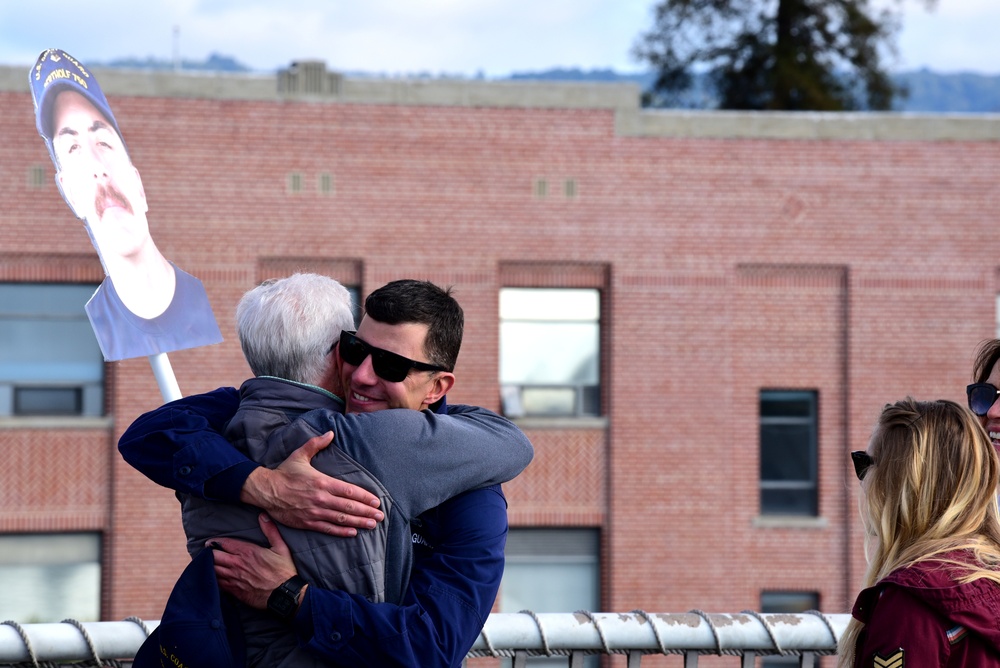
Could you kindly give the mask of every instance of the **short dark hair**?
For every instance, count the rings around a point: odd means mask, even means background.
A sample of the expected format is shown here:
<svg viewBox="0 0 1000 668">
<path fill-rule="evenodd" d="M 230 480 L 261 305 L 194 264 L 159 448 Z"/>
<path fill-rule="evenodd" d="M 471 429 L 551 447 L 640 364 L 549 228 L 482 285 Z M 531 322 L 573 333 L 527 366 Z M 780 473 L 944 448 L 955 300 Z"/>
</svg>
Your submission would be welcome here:
<svg viewBox="0 0 1000 668">
<path fill-rule="evenodd" d="M 423 347 L 430 363 L 443 367 L 450 371 L 454 370 L 462 341 L 464 326 L 464 312 L 453 296 L 451 288 L 444 289 L 430 282 L 411 279 L 404 279 L 391 282 L 369 294 L 365 301 L 365 316 L 389 325 L 412 323 L 428 325 L 428 333 Z"/>
<path fill-rule="evenodd" d="M 973 366 L 973 380 L 977 383 L 984 383 L 991 373 L 994 367 L 1000 359 L 1000 339 L 987 339 L 982 342 L 977 350 Z"/>
</svg>

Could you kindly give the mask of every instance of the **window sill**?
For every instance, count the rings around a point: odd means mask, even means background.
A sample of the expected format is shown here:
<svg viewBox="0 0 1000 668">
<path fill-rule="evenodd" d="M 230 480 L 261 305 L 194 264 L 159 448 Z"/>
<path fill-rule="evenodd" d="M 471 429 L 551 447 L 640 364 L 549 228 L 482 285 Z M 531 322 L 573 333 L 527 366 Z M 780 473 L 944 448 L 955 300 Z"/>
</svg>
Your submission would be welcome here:
<svg viewBox="0 0 1000 668">
<path fill-rule="evenodd" d="M 23 430 L 27 429 L 38 430 L 84 429 L 111 429 L 114 424 L 114 419 L 110 416 L 85 417 L 81 416 L 2 416 L 0 420 L 0 430 Z"/>
<path fill-rule="evenodd" d="M 536 416 L 509 418 L 519 427 L 523 429 L 605 429 L 609 426 L 607 417 L 601 416 L 582 416 L 578 417 L 568 416 L 554 416 L 550 417 Z"/>
<path fill-rule="evenodd" d="M 817 517 L 799 516 L 793 515 L 759 515 L 752 520 L 752 526 L 755 528 L 764 528 L 817 529 L 824 529 L 828 527 L 828 522 L 827 518 L 821 516 Z"/>
</svg>

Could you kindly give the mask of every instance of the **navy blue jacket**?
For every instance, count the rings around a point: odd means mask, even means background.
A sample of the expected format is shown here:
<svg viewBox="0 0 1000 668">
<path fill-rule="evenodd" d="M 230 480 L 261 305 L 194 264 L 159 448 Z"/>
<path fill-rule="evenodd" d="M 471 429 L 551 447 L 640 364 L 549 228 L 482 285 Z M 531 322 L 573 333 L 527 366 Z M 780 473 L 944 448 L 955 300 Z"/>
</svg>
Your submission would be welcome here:
<svg viewBox="0 0 1000 668">
<path fill-rule="evenodd" d="M 293 624 L 302 644 L 335 666 L 459 666 L 476 639 L 492 608 L 502 577 L 507 529 L 506 502 L 499 485 L 460 494 L 421 516 L 413 531 L 414 556 L 410 584 L 401 604 L 377 603 L 344 592 L 309 588 Z M 176 490 L 208 498 L 237 502 L 246 477 L 258 465 L 238 452 L 219 433 L 238 408 L 239 394 L 234 388 L 223 388 L 207 394 L 184 398 L 139 417 L 119 440 L 119 450 L 129 463 L 157 483 Z"/>
</svg>

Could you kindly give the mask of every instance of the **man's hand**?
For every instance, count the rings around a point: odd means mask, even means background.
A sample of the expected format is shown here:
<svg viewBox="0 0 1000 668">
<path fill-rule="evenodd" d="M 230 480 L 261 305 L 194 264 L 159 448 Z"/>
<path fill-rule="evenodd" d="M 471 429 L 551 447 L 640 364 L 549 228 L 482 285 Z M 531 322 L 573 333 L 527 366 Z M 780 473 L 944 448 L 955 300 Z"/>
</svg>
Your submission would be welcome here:
<svg viewBox="0 0 1000 668">
<path fill-rule="evenodd" d="M 356 536 L 358 528 L 371 529 L 385 516 L 377 507 L 379 503 L 377 497 L 362 488 L 325 475 L 311 465 L 311 459 L 333 441 L 333 431 L 311 439 L 288 456 L 284 462 L 273 470 L 260 466 L 248 477 L 241 491 L 241 501 L 266 510 L 274 520 L 290 527 L 316 531 L 335 536 L 347 537 Z"/>
<path fill-rule="evenodd" d="M 263 512 L 259 518 L 261 528 L 272 548 L 265 548 L 243 540 L 228 538 L 222 538 L 209 541 L 208 546 L 215 549 L 214 557 L 216 576 L 221 588 L 247 605 L 259 609 L 266 609 L 268 599 L 272 591 L 295 574 L 296 570 L 288 548 L 275 525 Z"/>
</svg>

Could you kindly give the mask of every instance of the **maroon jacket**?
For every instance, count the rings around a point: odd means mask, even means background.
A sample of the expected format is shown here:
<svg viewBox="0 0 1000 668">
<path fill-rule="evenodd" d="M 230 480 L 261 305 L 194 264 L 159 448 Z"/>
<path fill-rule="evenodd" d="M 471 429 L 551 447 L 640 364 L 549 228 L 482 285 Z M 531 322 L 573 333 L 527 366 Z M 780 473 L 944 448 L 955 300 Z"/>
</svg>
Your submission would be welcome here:
<svg viewBox="0 0 1000 668">
<path fill-rule="evenodd" d="M 866 624 L 857 642 L 854 668 L 891 666 L 895 668 L 1000 667 L 1000 583 L 984 579 L 960 585 L 949 572 L 954 568 L 937 561 L 927 561 L 894 572 L 872 587 L 860 592 L 853 610 L 853 617 Z M 972 558 L 969 552 L 955 552 L 946 557 L 968 562 Z"/>
</svg>

